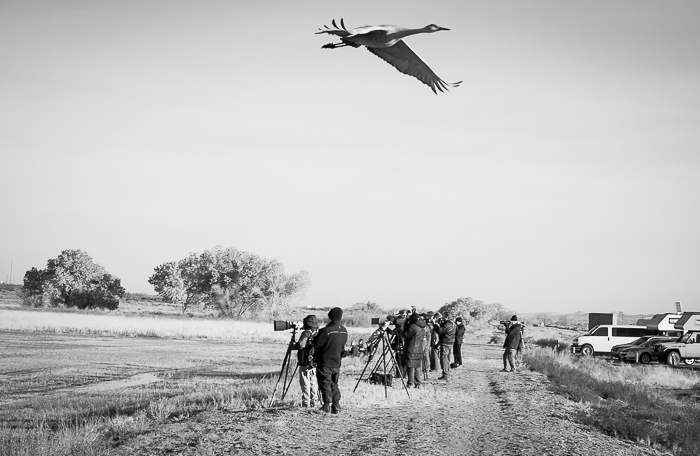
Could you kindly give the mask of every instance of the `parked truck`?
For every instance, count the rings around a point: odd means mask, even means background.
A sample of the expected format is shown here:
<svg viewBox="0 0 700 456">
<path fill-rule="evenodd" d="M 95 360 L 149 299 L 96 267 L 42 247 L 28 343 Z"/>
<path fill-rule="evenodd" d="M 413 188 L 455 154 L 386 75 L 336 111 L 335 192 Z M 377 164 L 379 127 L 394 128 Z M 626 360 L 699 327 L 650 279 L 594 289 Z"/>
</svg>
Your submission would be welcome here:
<svg viewBox="0 0 700 456">
<path fill-rule="evenodd" d="M 700 361 L 700 312 L 684 312 L 674 324 L 674 328 L 683 332 L 685 334 L 675 342 L 667 342 L 659 344 L 654 347 L 654 354 L 659 360 L 663 360 L 670 365 L 677 365 L 682 362 L 688 364 L 692 364 L 696 361 Z"/>
</svg>

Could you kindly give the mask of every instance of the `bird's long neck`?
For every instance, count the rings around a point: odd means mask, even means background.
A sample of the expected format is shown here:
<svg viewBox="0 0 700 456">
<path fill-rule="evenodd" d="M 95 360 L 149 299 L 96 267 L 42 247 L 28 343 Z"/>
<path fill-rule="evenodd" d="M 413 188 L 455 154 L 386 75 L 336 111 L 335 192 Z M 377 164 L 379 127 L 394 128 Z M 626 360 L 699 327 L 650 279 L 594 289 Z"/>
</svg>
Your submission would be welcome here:
<svg viewBox="0 0 700 456">
<path fill-rule="evenodd" d="M 392 38 L 399 39 L 409 36 L 422 33 L 426 33 L 427 32 L 426 28 L 414 29 L 401 28 L 392 34 Z"/>
</svg>

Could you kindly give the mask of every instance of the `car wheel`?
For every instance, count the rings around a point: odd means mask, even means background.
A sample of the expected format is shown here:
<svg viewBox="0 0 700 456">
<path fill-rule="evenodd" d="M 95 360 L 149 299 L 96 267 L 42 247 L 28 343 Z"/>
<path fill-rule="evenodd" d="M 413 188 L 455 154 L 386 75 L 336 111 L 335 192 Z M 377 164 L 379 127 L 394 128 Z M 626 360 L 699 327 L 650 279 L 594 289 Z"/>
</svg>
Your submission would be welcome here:
<svg viewBox="0 0 700 456">
<path fill-rule="evenodd" d="M 593 347 L 589 345 L 584 345 L 581 349 L 581 354 L 584 356 L 592 356 L 594 352 Z"/>
<path fill-rule="evenodd" d="M 639 358 L 639 362 L 643 364 L 649 364 L 651 361 L 651 355 L 648 353 L 642 353 Z"/>
<path fill-rule="evenodd" d="M 678 365 L 681 361 L 680 355 L 677 351 L 672 351 L 667 355 L 666 360 L 667 364 L 673 366 L 674 366 Z"/>
<path fill-rule="evenodd" d="M 686 365 L 690 365 L 694 364 L 695 360 L 696 359 L 690 358 L 686 359 L 685 358 L 684 362 Z"/>
</svg>

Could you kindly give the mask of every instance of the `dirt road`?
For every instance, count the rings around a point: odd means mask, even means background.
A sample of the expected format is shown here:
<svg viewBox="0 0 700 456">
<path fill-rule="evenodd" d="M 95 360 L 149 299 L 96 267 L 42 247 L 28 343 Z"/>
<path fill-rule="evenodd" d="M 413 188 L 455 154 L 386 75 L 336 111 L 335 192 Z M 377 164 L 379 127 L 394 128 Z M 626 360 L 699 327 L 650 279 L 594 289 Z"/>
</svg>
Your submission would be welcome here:
<svg viewBox="0 0 700 456">
<path fill-rule="evenodd" d="M 593 454 L 626 455 L 662 454 L 643 446 L 618 440 L 569 420 L 579 405 L 549 392 L 542 376 L 535 372 L 501 373 L 500 348 L 482 344 L 464 345 L 465 365 L 454 371 L 450 383 L 438 382 L 436 373 L 430 373 L 432 379 L 422 389 L 410 389 L 410 399 L 399 385 L 394 387 L 385 401 L 382 387 L 363 384 L 353 393 L 358 366 L 350 366 L 341 381 L 343 411 L 338 416 L 292 407 L 243 412 L 235 411 L 211 411 L 177 422 L 164 423 L 157 431 L 141 435 L 115 449 L 118 454 L 139 455 L 174 454 L 337 455 L 397 454 L 480 455 L 518 454 L 529 455 L 586 455 Z M 290 394 L 299 394 L 294 385 Z"/>
</svg>

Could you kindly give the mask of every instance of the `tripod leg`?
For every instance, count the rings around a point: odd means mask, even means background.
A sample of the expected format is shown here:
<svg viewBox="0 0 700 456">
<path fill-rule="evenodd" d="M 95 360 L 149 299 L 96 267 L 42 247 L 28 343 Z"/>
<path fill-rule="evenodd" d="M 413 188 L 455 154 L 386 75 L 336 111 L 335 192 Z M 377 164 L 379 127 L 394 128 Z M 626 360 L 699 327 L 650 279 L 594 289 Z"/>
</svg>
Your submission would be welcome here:
<svg viewBox="0 0 700 456">
<path fill-rule="evenodd" d="M 391 354 L 391 358 L 396 365 L 398 370 L 401 375 L 400 376 L 403 387 L 407 394 L 410 399 L 410 395 L 402 374 L 402 372 L 396 360 L 393 350 L 389 347 L 389 353 Z"/>
<path fill-rule="evenodd" d="M 272 407 L 277 389 L 279 383 L 282 377 L 283 373 L 288 372 L 290 355 L 295 342 L 296 328 L 292 332 L 290 344 L 289 342 L 287 349 L 285 356 L 283 360 L 282 367 L 273 391 L 270 402 L 269 407 Z M 285 384 L 286 382 L 286 376 L 285 378 Z M 284 389 L 284 383 L 283 386 Z"/>
<path fill-rule="evenodd" d="M 291 344 L 290 346 L 287 350 L 287 351 L 283 360 L 282 368 L 279 375 L 272 394 L 270 402 L 269 407 L 272 407 L 277 389 L 278 386 L 283 374 L 285 371 L 288 365 L 288 360 L 290 356 L 291 348 Z"/>
<path fill-rule="evenodd" d="M 388 397 L 387 385 L 386 376 L 387 372 L 386 365 L 386 349 L 387 347 L 390 352 L 392 348 L 388 345 L 385 347 L 383 347 L 382 357 L 383 363 L 383 375 L 384 383 L 385 399 L 389 398 Z"/>
<path fill-rule="evenodd" d="M 377 348 L 377 344 L 375 344 L 372 348 L 370 353 L 368 354 L 368 358 L 366 362 L 362 372 L 353 390 L 353 392 L 355 392 L 367 369 L 372 360 Z"/>
<path fill-rule="evenodd" d="M 289 379 L 288 383 L 285 379 L 285 383 L 283 386 L 282 395 L 280 400 L 284 400 L 285 397 L 291 386 L 291 385 L 296 377 L 296 374 L 298 370 L 298 364 L 294 369 L 292 374 L 289 378 Z"/>
</svg>

